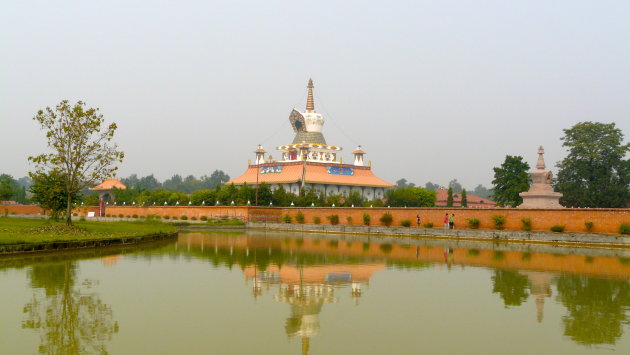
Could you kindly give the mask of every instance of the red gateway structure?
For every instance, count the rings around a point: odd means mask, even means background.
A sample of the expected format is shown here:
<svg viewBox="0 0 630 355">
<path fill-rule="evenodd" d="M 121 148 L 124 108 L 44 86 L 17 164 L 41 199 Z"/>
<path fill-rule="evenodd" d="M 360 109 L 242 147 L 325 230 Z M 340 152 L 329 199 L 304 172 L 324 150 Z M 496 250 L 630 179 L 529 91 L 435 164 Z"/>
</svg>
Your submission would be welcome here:
<svg viewBox="0 0 630 355">
<path fill-rule="evenodd" d="M 259 145 L 255 151 L 256 157 L 254 164 L 249 164 L 245 173 L 226 183 L 238 185 L 246 184 L 256 186 L 263 182 L 269 184 L 272 190 L 282 187 L 287 191 L 298 195 L 301 189 L 312 189 L 327 196 L 337 194 L 346 196 L 352 191 L 357 191 L 365 198 L 370 200 L 383 198 L 385 190 L 393 185 L 375 176 L 371 168 L 371 163 L 365 164 L 364 159 L 365 152 L 359 147 L 352 153 L 354 158 L 353 164 L 344 164 L 339 154 L 343 148 L 327 144 L 322 133 L 324 117 L 314 109 L 313 90 L 313 81 L 309 80 L 306 110 L 302 112 L 294 109 L 289 116 L 289 120 L 296 135 L 292 143 L 276 147 L 281 153 L 281 160 L 275 161 L 270 156 L 266 157 L 267 152 Z"/>
</svg>

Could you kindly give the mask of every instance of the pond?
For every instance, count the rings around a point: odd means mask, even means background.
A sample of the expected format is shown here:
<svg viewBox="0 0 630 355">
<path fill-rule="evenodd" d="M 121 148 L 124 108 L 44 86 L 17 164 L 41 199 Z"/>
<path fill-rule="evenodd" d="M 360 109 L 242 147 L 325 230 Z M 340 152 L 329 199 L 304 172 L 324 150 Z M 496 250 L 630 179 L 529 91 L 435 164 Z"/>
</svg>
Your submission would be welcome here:
<svg viewBox="0 0 630 355">
<path fill-rule="evenodd" d="M 630 348 L 630 250 L 561 247 L 529 244 L 499 244 L 445 240 L 241 231 L 237 232 L 181 232 L 178 239 L 131 247 L 0 258 L 0 354 L 81 354 L 85 353 L 142 354 L 414 354 L 422 353 L 469 354 L 608 353 Z"/>
</svg>

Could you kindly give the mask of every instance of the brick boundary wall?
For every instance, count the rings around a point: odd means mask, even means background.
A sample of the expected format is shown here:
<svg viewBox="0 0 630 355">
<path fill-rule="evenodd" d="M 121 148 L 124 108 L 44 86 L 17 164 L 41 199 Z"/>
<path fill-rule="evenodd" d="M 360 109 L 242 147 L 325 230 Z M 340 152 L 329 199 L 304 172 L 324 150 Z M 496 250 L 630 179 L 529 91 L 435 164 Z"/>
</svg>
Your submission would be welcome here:
<svg viewBox="0 0 630 355">
<path fill-rule="evenodd" d="M 280 222 L 284 214 L 291 215 L 294 224 L 296 215 L 300 210 L 305 218 L 305 223 L 313 223 L 314 217 L 319 217 L 322 224 L 330 224 L 326 216 L 339 215 L 339 225 L 363 225 L 363 213 L 369 213 L 372 227 L 383 225 L 379 220 L 384 213 L 390 213 L 393 218 L 392 226 L 399 226 L 403 220 L 410 220 L 412 228 L 416 228 L 416 216 L 420 215 L 422 224 L 430 222 L 437 228 L 443 227 L 444 214 L 455 214 L 455 224 L 457 229 L 469 229 L 467 218 L 476 218 L 480 220 L 479 229 L 495 229 L 491 217 L 498 215 L 506 217 L 505 230 L 522 230 L 521 218 L 531 218 L 532 231 L 549 231 L 552 226 L 561 225 L 565 227 L 565 232 L 587 232 L 584 222 L 593 222 L 592 233 L 605 233 L 618 234 L 621 223 L 630 223 L 630 209 L 553 209 L 475 208 L 369 208 L 309 207 L 305 208 L 295 207 L 217 206 L 152 206 L 148 207 L 126 206 L 107 206 L 107 214 L 114 216 L 134 216 L 145 217 L 149 215 L 176 217 L 180 220 L 182 216 L 199 218 L 203 216 L 210 218 L 234 218 L 246 221 L 255 221 Z M 36 205 L 0 205 L 0 214 L 42 214 L 44 211 Z M 75 213 L 83 217 L 89 212 L 98 212 L 98 206 L 76 208 Z M 351 217 L 352 222 L 348 223 L 347 217 Z"/>
</svg>

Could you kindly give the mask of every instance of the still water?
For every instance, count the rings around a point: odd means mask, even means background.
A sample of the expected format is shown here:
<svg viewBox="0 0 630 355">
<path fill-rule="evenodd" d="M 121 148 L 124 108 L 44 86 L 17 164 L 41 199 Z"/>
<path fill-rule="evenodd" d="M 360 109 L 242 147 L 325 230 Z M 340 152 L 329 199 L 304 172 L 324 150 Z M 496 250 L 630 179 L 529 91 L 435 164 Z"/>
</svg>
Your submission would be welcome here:
<svg viewBox="0 0 630 355">
<path fill-rule="evenodd" d="M 630 250 L 568 248 L 539 245 L 478 243 L 471 242 L 333 235 L 250 232 L 221 233 L 180 233 L 180 239 L 133 247 L 74 252 L 43 256 L 0 258 L 0 354 L 72 354 L 95 353 L 126 354 L 530 354 L 630 353 Z"/>
</svg>

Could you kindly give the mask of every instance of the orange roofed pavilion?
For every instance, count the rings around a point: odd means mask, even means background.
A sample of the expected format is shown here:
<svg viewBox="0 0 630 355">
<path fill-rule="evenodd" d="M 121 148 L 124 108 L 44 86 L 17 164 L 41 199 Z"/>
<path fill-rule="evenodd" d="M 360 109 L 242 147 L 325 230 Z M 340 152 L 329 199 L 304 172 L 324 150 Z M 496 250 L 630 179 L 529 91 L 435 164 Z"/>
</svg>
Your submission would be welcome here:
<svg viewBox="0 0 630 355">
<path fill-rule="evenodd" d="M 247 169 L 242 175 L 231 180 L 227 184 L 241 185 L 246 183 L 255 186 L 263 182 L 269 184 L 272 190 L 277 189 L 282 186 L 286 191 L 297 194 L 303 189 L 312 189 L 327 196 L 337 194 L 346 196 L 352 191 L 357 191 L 365 198 L 369 200 L 383 198 L 386 189 L 393 187 L 393 185 L 377 177 L 372 170 L 371 163 L 365 164 L 364 159 L 365 151 L 359 146 L 353 153 L 353 162 L 345 165 L 339 154 L 343 148 L 327 144 L 322 132 L 324 121 L 323 116 L 315 111 L 313 95 L 313 82 L 309 79 L 306 111 L 300 111 L 293 109 L 289 117 L 290 123 L 295 133 L 295 137 L 292 143 L 276 147 L 282 158 L 278 161 L 266 156 L 267 152 L 260 146 L 254 151 L 256 158 L 253 164 L 249 164 Z"/>
</svg>

